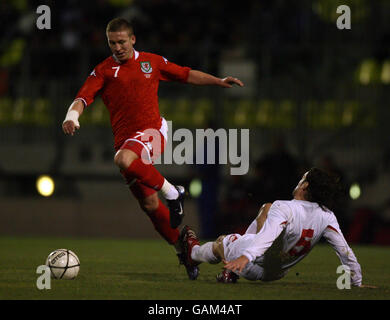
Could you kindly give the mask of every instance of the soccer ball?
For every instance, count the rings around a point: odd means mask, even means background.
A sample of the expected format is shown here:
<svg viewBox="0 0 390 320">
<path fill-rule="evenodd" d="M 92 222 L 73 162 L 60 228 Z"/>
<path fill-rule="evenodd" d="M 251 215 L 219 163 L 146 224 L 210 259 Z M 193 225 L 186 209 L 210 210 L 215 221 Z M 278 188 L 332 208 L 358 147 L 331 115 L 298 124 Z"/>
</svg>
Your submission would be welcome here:
<svg viewBox="0 0 390 320">
<path fill-rule="evenodd" d="M 46 260 L 46 265 L 50 268 L 51 272 L 51 277 L 55 279 L 74 279 L 77 277 L 80 267 L 80 263 L 79 259 L 76 254 L 72 251 L 67 249 L 57 249 L 49 254 Z"/>
</svg>

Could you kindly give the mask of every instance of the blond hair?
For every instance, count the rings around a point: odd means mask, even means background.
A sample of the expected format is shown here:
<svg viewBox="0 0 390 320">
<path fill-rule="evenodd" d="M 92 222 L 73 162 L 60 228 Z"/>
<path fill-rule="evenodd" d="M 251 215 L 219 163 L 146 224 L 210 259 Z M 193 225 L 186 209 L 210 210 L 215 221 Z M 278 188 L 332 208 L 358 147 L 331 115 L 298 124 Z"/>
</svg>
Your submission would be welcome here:
<svg viewBox="0 0 390 320">
<path fill-rule="evenodd" d="M 130 36 L 134 34 L 133 26 L 126 20 L 122 18 L 114 18 L 108 23 L 106 29 L 106 33 L 111 32 L 116 32 L 126 30 L 128 31 L 128 35 Z"/>
</svg>

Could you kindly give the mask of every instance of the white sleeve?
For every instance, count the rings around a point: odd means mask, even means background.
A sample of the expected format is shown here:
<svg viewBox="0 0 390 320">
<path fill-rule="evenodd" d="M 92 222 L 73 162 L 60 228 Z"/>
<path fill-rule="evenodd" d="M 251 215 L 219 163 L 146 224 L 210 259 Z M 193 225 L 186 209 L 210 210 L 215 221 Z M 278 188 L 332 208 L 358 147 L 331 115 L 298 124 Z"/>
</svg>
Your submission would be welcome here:
<svg viewBox="0 0 390 320">
<path fill-rule="evenodd" d="M 335 216 L 333 218 L 328 226 L 325 230 L 323 235 L 327 241 L 334 249 L 342 264 L 348 266 L 351 272 L 351 283 L 356 286 L 360 286 L 362 282 L 362 278 L 361 267 L 356 258 L 352 250 L 349 246 L 344 237 L 340 229 Z"/>
<path fill-rule="evenodd" d="M 284 203 L 279 201 L 275 201 L 270 208 L 267 218 L 262 228 L 259 233 L 257 233 L 252 242 L 243 252 L 243 255 L 247 257 L 250 261 L 254 261 L 258 256 L 262 256 L 284 229 L 287 223 L 291 217 L 291 211 L 289 207 Z"/>
</svg>

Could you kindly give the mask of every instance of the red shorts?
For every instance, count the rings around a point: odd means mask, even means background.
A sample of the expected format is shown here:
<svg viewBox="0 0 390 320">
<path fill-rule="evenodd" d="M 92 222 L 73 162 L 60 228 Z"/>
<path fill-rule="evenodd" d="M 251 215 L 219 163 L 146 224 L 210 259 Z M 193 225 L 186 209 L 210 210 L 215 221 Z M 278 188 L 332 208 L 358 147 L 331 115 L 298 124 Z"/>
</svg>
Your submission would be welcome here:
<svg viewBox="0 0 390 320">
<path fill-rule="evenodd" d="M 142 131 L 138 131 L 123 143 L 119 150 L 128 149 L 134 152 L 146 163 L 153 164 L 156 159 L 161 156 L 164 150 L 166 142 L 168 126 L 166 120 L 162 117 L 162 124 L 160 129 L 146 129 Z M 143 199 L 155 193 L 155 190 L 143 184 L 138 180 L 129 181 L 122 171 L 121 172 L 134 196 L 138 199 Z"/>
</svg>

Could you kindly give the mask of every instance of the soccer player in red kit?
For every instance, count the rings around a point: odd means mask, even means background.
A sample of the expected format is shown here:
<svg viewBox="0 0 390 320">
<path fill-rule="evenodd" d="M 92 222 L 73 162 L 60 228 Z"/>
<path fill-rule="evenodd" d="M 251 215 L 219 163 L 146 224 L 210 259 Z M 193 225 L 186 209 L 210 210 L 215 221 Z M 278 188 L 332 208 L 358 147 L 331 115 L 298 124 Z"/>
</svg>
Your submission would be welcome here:
<svg viewBox="0 0 390 320">
<path fill-rule="evenodd" d="M 231 88 L 233 84 L 244 86 L 241 81 L 232 77 L 221 79 L 200 71 L 177 65 L 158 55 L 150 53 L 136 51 L 133 47 L 136 41 L 132 26 L 125 19 L 117 18 L 108 23 L 106 31 L 109 46 L 113 54 L 95 67 L 87 79 L 69 108 L 63 124 L 63 130 L 65 134 L 73 135 L 80 126 L 78 119 L 86 107 L 90 105 L 99 93 L 109 112 L 114 138 L 114 147 L 116 151 L 114 162 L 119 168 L 133 194 L 137 199 L 143 211 L 148 215 L 157 231 L 167 242 L 175 246 L 180 262 L 184 264 L 190 279 L 197 279 L 198 269 L 186 264 L 183 257 L 178 227 L 182 221 L 184 215 L 183 210 L 184 188 L 180 186 L 175 186 L 168 182 L 157 170 L 153 165 L 153 161 L 163 150 L 167 135 L 167 125 L 165 119 L 160 116 L 158 105 L 158 87 L 160 81 L 177 81 L 197 85 L 214 85 L 226 88 Z M 145 141 L 145 134 L 152 129 L 159 135 Z M 167 202 L 168 208 L 162 203 L 157 194 L 159 190 Z M 145 152 L 149 161 L 145 157 Z"/>
</svg>

